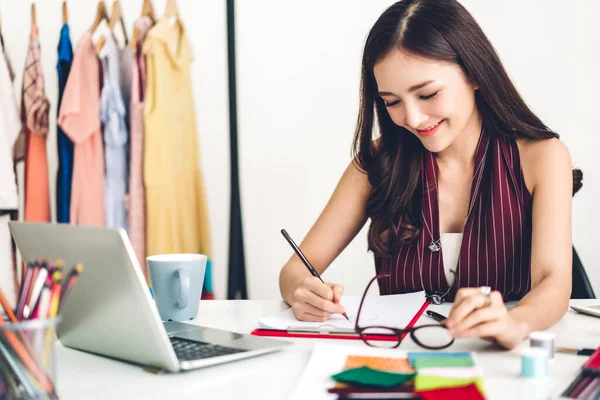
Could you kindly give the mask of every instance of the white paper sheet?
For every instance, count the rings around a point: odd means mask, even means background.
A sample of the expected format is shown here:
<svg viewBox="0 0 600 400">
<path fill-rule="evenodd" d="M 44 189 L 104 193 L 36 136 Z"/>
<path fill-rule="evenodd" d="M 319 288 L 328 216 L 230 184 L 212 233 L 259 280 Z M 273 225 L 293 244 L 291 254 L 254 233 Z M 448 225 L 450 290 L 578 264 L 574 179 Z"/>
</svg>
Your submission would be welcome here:
<svg viewBox="0 0 600 400">
<path fill-rule="evenodd" d="M 423 291 L 413 293 L 382 296 L 367 296 L 362 309 L 359 322 L 360 326 L 387 326 L 402 329 L 406 327 L 423 305 L 425 301 L 425 293 Z M 345 309 L 351 321 L 346 320 L 341 314 L 334 314 L 326 322 L 307 322 L 296 319 L 291 308 L 273 316 L 259 318 L 260 328 L 281 330 L 296 329 L 312 329 L 316 331 L 331 328 L 337 328 L 353 330 L 361 296 L 342 296 L 341 303 Z"/>
<path fill-rule="evenodd" d="M 405 351 L 396 349 L 387 349 L 324 343 L 316 343 L 302 376 L 290 400 L 307 400 L 336 399 L 337 395 L 328 393 L 327 390 L 333 386 L 335 382 L 329 377 L 342 371 L 344 367 L 347 355 L 374 356 L 396 358 L 407 358 L 407 354 Z"/>
</svg>

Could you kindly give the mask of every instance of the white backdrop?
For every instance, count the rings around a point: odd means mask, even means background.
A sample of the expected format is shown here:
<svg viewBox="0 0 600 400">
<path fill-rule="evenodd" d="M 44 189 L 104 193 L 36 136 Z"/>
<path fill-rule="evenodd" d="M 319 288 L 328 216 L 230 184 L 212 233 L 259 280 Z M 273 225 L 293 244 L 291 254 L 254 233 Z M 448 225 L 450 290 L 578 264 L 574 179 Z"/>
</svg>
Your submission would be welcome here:
<svg viewBox="0 0 600 400">
<path fill-rule="evenodd" d="M 327 201 L 350 158 L 350 148 L 357 115 L 359 78 L 362 47 L 369 29 L 383 10 L 393 2 L 388 0 L 312 0 L 285 2 L 275 0 L 241 1 L 237 2 L 237 32 L 241 182 L 249 290 L 251 298 L 276 298 L 278 294 L 278 270 L 291 254 L 291 249 L 278 232 L 283 227 L 298 241 L 305 235 Z M 501 1 L 463 0 L 463 4 L 471 11 L 493 43 L 524 98 L 547 125 L 559 132 L 571 152 L 574 165 L 584 169 L 585 185 L 574 201 L 574 241 L 596 290 L 600 294 L 600 272 L 596 266 L 595 228 L 600 222 L 600 210 L 592 204 L 600 186 L 598 173 L 600 169 L 595 152 L 599 147 L 598 130 L 595 123 L 599 104 L 596 95 L 600 90 L 600 27 L 595 19 L 600 12 L 600 2 L 593 0 L 572 1 L 566 8 L 564 1 L 505 0 Z M 324 278 L 345 285 L 347 293 L 359 294 L 374 273 L 373 259 L 366 252 L 366 228 L 326 272 Z"/>
<path fill-rule="evenodd" d="M 256 299 L 279 298 L 278 272 L 292 250 L 278 232 L 285 227 L 296 241 L 300 242 L 324 206 L 350 159 L 350 148 L 357 115 L 361 51 L 368 30 L 392 0 L 338 0 L 316 1 L 237 0 L 236 17 L 240 174 L 246 265 L 250 298 Z M 598 105 L 596 95 L 600 90 L 600 27 L 594 19 L 600 12 L 600 3 L 594 0 L 578 0 L 565 7 L 563 1 L 548 0 L 542 3 L 533 0 L 463 0 L 494 44 L 523 97 L 545 123 L 561 134 L 571 153 L 574 165 L 585 170 L 584 189 L 575 197 L 573 218 L 574 242 L 596 290 L 600 294 L 600 271 L 596 266 L 595 226 L 600 225 L 600 209 L 593 204 L 600 187 L 600 167 L 595 160 L 599 142 L 595 121 Z M 225 298 L 229 219 L 229 139 L 227 90 L 226 8 L 224 0 L 203 1 L 179 0 L 179 7 L 194 50 L 193 81 L 198 122 L 200 155 L 207 188 L 214 261 L 214 284 L 218 298 Z M 366 232 L 365 228 L 325 274 L 324 278 L 345 285 L 347 293 L 359 294 L 374 271 L 372 257 L 366 251 Z M 37 3 L 47 95 L 55 108 L 57 99 L 56 51 L 61 23 L 61 0 L 42 0 Z M 29 30 L 29 1 L 0 0 L 0 18 L 8 51 L 18 72 L 15 84 L 20 87 Z M 69 4 L 73 46 L 94 19 L 96 0 L 71 0 Z M 48 145 L 51 176 L 51 195 L 54 200 L 56 161 L 56 130 L 51 129 Z M 141 0 L 121 0 L 130 36 L 133 21 L 140 12 Z M 154 0 L 158 15 L 162 14 L 165 0 Z M 51 112 L 53 127 L 56 111 L 54 107 Z"/>
</svg>

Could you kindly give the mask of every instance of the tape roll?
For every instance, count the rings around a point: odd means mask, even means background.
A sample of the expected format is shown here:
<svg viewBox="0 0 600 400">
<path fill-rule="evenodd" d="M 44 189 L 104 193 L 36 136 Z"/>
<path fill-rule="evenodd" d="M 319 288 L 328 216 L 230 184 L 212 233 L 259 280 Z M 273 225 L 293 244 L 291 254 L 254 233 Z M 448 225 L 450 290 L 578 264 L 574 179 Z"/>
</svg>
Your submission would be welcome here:
<svg viewBox="0 0 600 400">
<path fill-rule="evenodd" d="M 530 348 L 524 348 L 521 352 L 521 377 L 536 378 L 546 377 L 548 374 L 548 352 L 545 348 L 532 347 Z"/>
<path fill-rule="evenodd" d="M 555 334 L 550 332 L 540 331 L 536 331 L 531 333 L 529 337 L 530 339 L 530 347 L 542 348 L 547 350 L 549 359 L 553 359 L 554 357 Z"/>
</svg>

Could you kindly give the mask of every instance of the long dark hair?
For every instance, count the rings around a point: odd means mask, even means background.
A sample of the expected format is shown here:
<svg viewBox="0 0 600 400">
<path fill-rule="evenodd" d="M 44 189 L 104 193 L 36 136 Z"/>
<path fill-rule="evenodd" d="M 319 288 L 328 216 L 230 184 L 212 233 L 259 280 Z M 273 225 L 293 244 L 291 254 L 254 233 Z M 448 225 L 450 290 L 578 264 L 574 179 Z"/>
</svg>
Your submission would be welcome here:
<svg viewBox="0 0 600 400">
<path fill-rule="evenodd" d="M 359 168 L 367 173 L 372 190 L 367 205 L 366 214 L 371 220 L 368 236 L 369 249 L 377 256 L 389 255 L 403 241 L 412 240 L 420 236 L 420 182 L 423 145 L 414 135 L 404 128 L 397 126 L 391 119 L 382 100 L 379 96 L 373 69 L 375 65 L 394 49 L 401 49 L 409 53 L 431 59 L 454 63 L 460 66 L 467 77 L 479 87 L 475 94 L 475 100 L 484 128 L 488 133 L 513 138 L 541 139 L 558 138 L 558 134 L 550 130 L 527 106 L 512 83 L 492 45 L 470 13 L 457 0 L 401 0 L 389 7 L 378 19 L 368 35 L 363 52 L 359 115 L 353 143 L 353 156 Z M 573 170 L 573 194 L 581 188 L 582 173 L 578 170 Z M 373 139 L 375 110 L 381 137 L 376 143 Z"/>
</svg>

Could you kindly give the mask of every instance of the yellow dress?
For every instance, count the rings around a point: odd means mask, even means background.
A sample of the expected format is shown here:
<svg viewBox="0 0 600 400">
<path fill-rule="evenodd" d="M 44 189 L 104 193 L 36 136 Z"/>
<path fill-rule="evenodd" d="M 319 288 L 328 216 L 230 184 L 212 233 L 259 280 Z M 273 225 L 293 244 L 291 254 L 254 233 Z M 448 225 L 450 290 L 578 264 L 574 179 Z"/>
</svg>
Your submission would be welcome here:
<svg viewBox="0 0 600 400">
<path fill-rule="evenodd" d="M 161 19 L 148 33 L 143 45 L 143 52 L 146 57 L 147 83 L 144 111 L 144 153 L 143 172 L 146 191 L 147 255 L 174 253 L 201 253 L 210 257 L 210 245 L 208 215 L 203 182 L 199 161 L 196 124 L 190 75 L 191 49 L 183 25 L 177 21 L 174 25 L 167 19 Z"/>
</svg>

